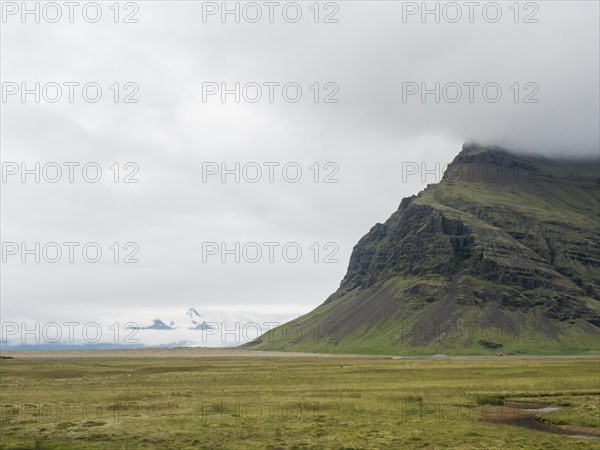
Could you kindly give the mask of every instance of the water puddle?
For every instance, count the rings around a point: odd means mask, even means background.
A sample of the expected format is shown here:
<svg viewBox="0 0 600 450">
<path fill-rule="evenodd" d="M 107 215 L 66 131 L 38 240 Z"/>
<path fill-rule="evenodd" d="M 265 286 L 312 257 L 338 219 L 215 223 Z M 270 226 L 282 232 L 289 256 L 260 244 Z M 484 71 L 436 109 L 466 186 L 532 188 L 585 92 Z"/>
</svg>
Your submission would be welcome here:
<svg viewBox="0 0 600 450">
<path fill-rule="evenodd" d="M 484 421 L 491 423 L 513 425 L 554 434 L 567 435 L 575 438 L 600 440 L 600 429 L 580 426 L 578 425 L 556 425 L 543 420 L 536 414 L 557 411 L 564 408 L 551 406 L 543 406 L 531 404 L 522 404 L 507 402 L 504 406 L 484 405 L 476 408 L 477 413 L 481 416 Z"/>
<path fill-rule="evenodd" d="M 543 408 L 523 409 L 523 411 L 542 413 L 546 413 L 560 410 L 563 408 L 559 407 L 541 407 Z"/>
</svg>

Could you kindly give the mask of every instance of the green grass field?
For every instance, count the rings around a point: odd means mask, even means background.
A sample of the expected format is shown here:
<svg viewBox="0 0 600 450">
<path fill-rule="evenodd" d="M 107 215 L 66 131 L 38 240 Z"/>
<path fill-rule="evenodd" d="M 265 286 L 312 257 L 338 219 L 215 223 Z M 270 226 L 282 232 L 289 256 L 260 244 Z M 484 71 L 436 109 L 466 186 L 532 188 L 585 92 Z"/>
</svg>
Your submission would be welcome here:
<svg viewBox="0 0 600 450">
<path fill-rule="evenodd" d="M 600 440 L 588 436 L 600 428 L 600 359 L 400 359 L 333 356 L 248 356 L 249 352 L 224 351 L 193 358 L 193 352 L 170 354 L 162 350 L 153 357 L 151 353 L 104 353 L 57 359 L 55 353 L 45 359 L 19 356 L 27 352 L 13 353 L 14 359 L 0 361 L 1 445 L 2 449 L 131 449 L 409 449 L 432 448 L 490 449 L 581 449 L 600 448 Z M 522 413 L 514 405 L 533 407 L 558 406 L 560 410 L 544 413 Z M 534 424 L 549 427 L 553 432 L 535 430 Z M 555 432 L 589 435 L 575 437 Z"/>
</svg>

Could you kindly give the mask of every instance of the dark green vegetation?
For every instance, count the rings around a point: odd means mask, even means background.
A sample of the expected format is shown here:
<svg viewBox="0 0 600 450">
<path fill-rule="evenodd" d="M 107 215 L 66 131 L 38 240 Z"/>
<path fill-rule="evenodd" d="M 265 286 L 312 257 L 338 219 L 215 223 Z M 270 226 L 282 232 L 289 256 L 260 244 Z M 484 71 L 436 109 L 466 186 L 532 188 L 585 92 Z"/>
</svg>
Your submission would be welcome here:
<svg viewBox="0 0 600 450">
<path fill-rule="evenodd" d="M 417 196 L 403 199 L 397 211 L 383 224 L 377 224 L 354 247 L 347 273 L 338 290 L 319 307 L 290 324 L 280 327 L 249 344 L 247 348 L 274 350 L 394 354 L 494 354 L 498 352 L 517 354 L 598 354 L 600 346 L 600 173 L 598 160 L 581 161 L 557 160 L 513 155 L 501 149 L 465 146 L 446 171 L 440 183 L 429 186 Z"/>
<path fill-rule="evenodd" d="M 536 425 L 543 420 L 570 426 L 556 430 L 581 434 L 591 432 L 600 425 L 598 373 L 599 359 L 406 359 L 402 360 L 338 357 L 214 357 L 178 359 L 99 359 L 25 360 L 18 357 L 0 361 L 1 381 L 1 445 L 3 449 L 342 449 L 439 449 L 583 449 L 598 448 L 600 440 L 548 433 L 525 427 L 520 418 L 531 418 Z M 528 407 L 559 406 L 559 411 L 534 415 L 513 408 L 516 401 Z"/>
</svg>

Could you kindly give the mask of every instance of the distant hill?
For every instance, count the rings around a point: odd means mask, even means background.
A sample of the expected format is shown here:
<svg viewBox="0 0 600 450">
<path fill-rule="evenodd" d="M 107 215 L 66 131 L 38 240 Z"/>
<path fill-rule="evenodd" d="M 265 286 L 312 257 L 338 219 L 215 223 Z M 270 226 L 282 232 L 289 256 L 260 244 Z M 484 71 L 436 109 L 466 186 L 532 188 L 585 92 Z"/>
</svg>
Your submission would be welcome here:
<svg viewBox="0 0 600 450">
<path fill-rule="evenodd" d="M 557 160 L 518 155 L 500 148 L 465 145 L 460 153 L 448 167 L 440 183 L 429 186 L 416 196 L 403 199 L 399 207 L 384 224 L 376 224 L 354 247 L 347 272 L 338 290 L 313 311 L 247 344 L 247 348 L 296 351 L 402 354 L 488 354 L 498 352 L 517 354 L 599 353 L 600 347 L 600 160 Z"/>
</svg>

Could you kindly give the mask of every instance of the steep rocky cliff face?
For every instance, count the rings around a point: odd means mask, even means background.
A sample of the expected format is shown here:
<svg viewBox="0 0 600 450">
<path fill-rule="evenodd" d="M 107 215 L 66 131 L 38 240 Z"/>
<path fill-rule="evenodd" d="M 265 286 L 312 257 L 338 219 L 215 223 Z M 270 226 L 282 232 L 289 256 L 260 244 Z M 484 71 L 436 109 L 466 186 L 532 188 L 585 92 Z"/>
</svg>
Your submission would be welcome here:
<svg viewBox="0 0 600 450">
<path fill-rule="evenodd" d="M 254 348 L 348 352 L 401 353 L 486 353 L 498 348 L 517 353 L 599 352 L 600 344 L 600 186 L 599 161 L 552 160 L 515 155 L 501 149 L 466 145 L 448 168 L 439 184 L 431 185 L 416 196 L 403 199 L 397 211 L 383 224 L 377 224 L 355 245 L 346 275 L 337 291 L 312 312 L 261 337 L 248 346 Z"/>
</svg>

